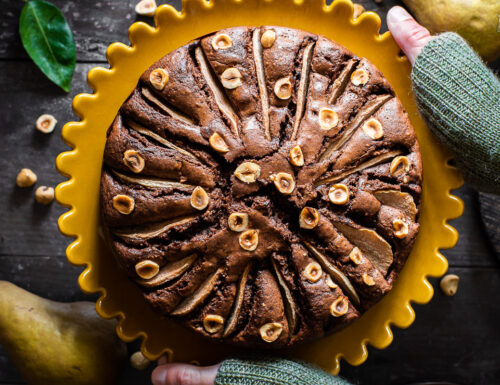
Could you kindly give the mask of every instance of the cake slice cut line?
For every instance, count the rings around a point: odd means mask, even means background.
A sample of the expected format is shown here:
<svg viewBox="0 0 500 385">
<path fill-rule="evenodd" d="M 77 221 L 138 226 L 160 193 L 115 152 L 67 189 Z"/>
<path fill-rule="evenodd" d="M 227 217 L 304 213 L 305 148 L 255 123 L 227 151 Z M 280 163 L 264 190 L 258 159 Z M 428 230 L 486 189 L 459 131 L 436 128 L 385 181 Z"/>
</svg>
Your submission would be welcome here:
<svg viewBox="0 0 500 385">
<path fill-rule="evenodd" d="M 199 160 L 195 155 L 188 151 L 184 149 L 177 146 L 171 142 L 152 131 L 131 120 L 127 120 L 125 124 L 127 126 L 143 135 L 152 139 L 166 147 L 172 150 L 176 151 L 193 159 L 199 162 Z"/>
<path fill-rule="evenodd" d="M 331 157 L 334 152 L 342 148 L 345 143 L 350 139 L 363 122 L 374 114 L 388 101 L 394 96 L 388 94 L 386 95 L 380 95 L 364 104 L 354 118 L 346 126 L 341 134 L 332 142 L 328 146 L 324 152 L 320 155 L 319 160 L 321 162 Z"/>
<path fill-rule="evenodd" d="M 311 70 L 311 63 L 314 50 L 315 42 L 310 42 L 304 50 L 303 54 L 301 71 L 301 75 L 298 88 L 297 95 L 297 106 L 294 123 L 293 129 L 291 137 L 291 141 L 295 141 L 298 131 L 305 109 L 306 99 L 308 91 L 309 79 L 310 74 Z"/>
<path fill-rule="evenodd" d="M 237 139 L 240 137 L 238 125 L 238 118 L 233 108 L 227 99 L 218 82 L 212 73 L 210 67 L 203 51 L 200 47 L 196 47 L 195 52 L 195 56 L 200 67 L 201 72 L 203 76 L 214 96 L 215 101 L 219 109 L 222 113 L 230 122 L 232 130 Z"/>
<path fill-rule="evenodd" d="M 340 181 L 344 179 L 353 174 L 368 168 L 385 162 L 392 159 L 401 154 L 402 154 L 402 150 L 392 150 L 372 158 L 365 162 L 364 162 L 353 168 L 331 177 L 320 180 L 315 182 L 314 185 L 317 186 L 323 185 L 329 183 L 335 183 Z"/>
<path fill-rule="evenodd" d="M 211 294 L 213 289 L 216 284 L 219 277 L 223 270 L 224 269 L 220 267 L 207 278 L 196 290 L 192 295 L 184 299 L 170 314 L 177 316 L 184 316 L 190 313 L 196 308 Z"/>
<path fill-rule="evenodd" d="M 171 117 L 178 120 L 191 125 L 195 125 L 195 123 L 192 119 L 185 115 L 179 112 L 174 110 L 168 106 L 154 95 L 148 88 L 142 87 L 141 92 L 142 96 L 154 104 L 166 113 Z"/>
<path fill-rule="evenodd" d="M 266 84 L 265 77 L 264 67 L 262 57 L 262 46 L 260 40 L 260 29 L 256 28 L 253 33 L 252 37 L 253 53 L 256 70 L 257 79 L 260 98 L 261 99 L 262 111 L 265 135 L 268 140 L 271 140 L 269 114 L 269 101 Z"/>
</svg>

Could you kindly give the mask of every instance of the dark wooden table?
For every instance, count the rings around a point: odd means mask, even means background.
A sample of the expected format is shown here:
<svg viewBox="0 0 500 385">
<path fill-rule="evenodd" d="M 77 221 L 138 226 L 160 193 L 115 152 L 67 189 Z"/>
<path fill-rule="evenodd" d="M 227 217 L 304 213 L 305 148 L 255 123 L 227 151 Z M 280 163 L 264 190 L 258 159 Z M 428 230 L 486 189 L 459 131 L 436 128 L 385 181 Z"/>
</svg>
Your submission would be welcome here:
<svg viewBox="0 0 500 385">
<path fill-rule="evenodd" d="M 76 119 L 71 110 L 71 101 L 76 94 L 91 91 L 86 83 L 86 75 L 89 69 L 97 65 L 106 66 L 105 51 L 109 44 L 116 41 L 128 43 L 127 29 L 136 19 L 133 0 L 70 1 L 64 0 L 53 0 L 65 14 L 74 32 L 77 49 L 77 63 L 70 94 L 65 94 L 46 79 L 28 58 L 21 45 L 17 30 L 22 1 L 0 0 L 0 128 L 1 132 L 0 181 L 0 261 L 0 280 L 8 280 L 39 295 L 58 301 L 91 300 L 96 298 L 84 295 L 79 289 L 76 279 L 83 268 L 71 267 L 65 259 L 65 249 L 70 241 L 58 232 L 56 220 L 66 210 L 56 204 L 46 207 L 34 203 L 34 192 L 30 189 L 18 189 L 15 184 L 15 176 L 20 168 L 30 167 L 38 174 L 39 184 L 54 186 L 65 179 L 57 173 L 54 165 L 56 156 L 67 148 L 60 138 L 60 131 L 64 122 Z M 458 274 L 461 278 L 459 292 L 455 297 L 446 297 L 439 291 L 436 280 L 431 280 L 437 292 L 431 302 L 424 306 L 414 305 L 416 320 L 408 330 L 394 329 L 394 341 L 387 349 L 380 351 L 370 348 L 368 361 L 360 367 L 351 367 L 344 363 L 341 374 L 355 384 L 406 384 L 418 381 L 433 380 L 456 382 L 460 384 L 500 384 L 500 265 L 484 231 L 479 212 L 477 194 L 467 185 L 455 192 L 465 201 L 465 215 L 450 223 L 460 232 L 460 240 L 454 249 L 442 251 L 450 262 L 450 272 Z M 22 384 L 22 379 L 0 346 L 0 384 Z M 60 122 L 52 135 L 39 134 L 34 128 L 35 119 L 42 113 L 52 113 Z M 149 372 L 138 372 L 127 366 L 119 384 L 149 384 Z M 385 20 L 386 11 L 399 1 L 385 0 L 380 6 L 371 0 L 360 1 L 368 9 L 379 12 Z M 179 8 L 180 0 L 172 3 Z M 137 343 L 129 348 L 136 350 Z"/>
</svg>

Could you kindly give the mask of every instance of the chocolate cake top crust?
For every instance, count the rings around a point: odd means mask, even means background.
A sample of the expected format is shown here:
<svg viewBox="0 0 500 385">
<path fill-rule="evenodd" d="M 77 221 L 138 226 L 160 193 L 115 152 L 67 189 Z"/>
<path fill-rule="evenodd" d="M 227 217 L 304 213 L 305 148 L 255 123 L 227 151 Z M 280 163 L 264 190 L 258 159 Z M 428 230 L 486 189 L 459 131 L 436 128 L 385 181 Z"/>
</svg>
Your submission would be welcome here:
<svg viewBox="0 0 500 385">
<path fill-rule="evenodd" d="M 416 136 L 404 108 L 385 78 L 371 63 L 325 37 L 289 28 L 269 26 L 232 28 L 209 34 L 169 53 L 144 72 L 136 88 L 122 106 L 107 134 L 101 185 L 102 216 L 116 260 L 143 291 L 145 300 L 161 315 L 173 318 L 205 337 L 244 346 L 278 348 L 318 338 L 348 325 L 390 291 L 412 248 L 417 232 L 422 176 L 421 160 Z"/>
</svg>

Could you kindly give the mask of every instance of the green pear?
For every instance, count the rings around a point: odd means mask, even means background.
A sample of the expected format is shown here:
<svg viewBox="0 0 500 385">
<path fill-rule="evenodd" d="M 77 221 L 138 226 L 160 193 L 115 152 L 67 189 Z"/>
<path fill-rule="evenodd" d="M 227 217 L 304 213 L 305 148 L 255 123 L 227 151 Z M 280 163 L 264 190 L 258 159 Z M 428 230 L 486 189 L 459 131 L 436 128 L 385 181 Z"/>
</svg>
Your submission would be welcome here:
<svg viewBox="0 0 500 385">
<path fill-rule="evenodd" d="M 500 0 L 403 0 L 403 1 L 421 24 L 428 28 L 431 33 L 439 33 L 447 31 L 452 31 L 456 32 L 469 42 L 474 49 L 487 61 L 493 61 L 500 56 Z"/>
<path fill-rule="evenodd" d="M 96 314 L 94 302 L 59 303 L 39 297 L 5 281 L 0 281 L 0 342 L 29 385 L 99 385 L 114 384 L 126 354 L 126 346 L 117 336 L 115 332 L 116 322 L 103 320 Z"/>
</svg>

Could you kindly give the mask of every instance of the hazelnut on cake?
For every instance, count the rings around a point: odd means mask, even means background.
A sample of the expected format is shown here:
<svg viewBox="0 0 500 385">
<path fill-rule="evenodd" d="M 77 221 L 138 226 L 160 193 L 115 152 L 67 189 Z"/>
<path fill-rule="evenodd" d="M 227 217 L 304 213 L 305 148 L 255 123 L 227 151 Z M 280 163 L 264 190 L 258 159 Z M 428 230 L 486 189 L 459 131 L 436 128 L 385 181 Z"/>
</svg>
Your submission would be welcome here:
<svg viewBox="0 0 500 385">
<path fill-rule="evenodd" d="M 122 106 L 107 134 L 101 185 L 102 216 L 116 260 L 143 292 L 144 298 L 160 315 L 175 319 L 205 337 L 244 346 L 279 348 L 318 338 L 349 325 L 390 291 L 412 248 L 417 233 L 422 177 L 422 169 L 418 143 L 406 111 L 385 78 L 371 63 L 325 37 L 290 28 L 269 26 L 228 28 L 200 38 L 164 56 L 143 73 L 136 88 Z"/>
</svg>

